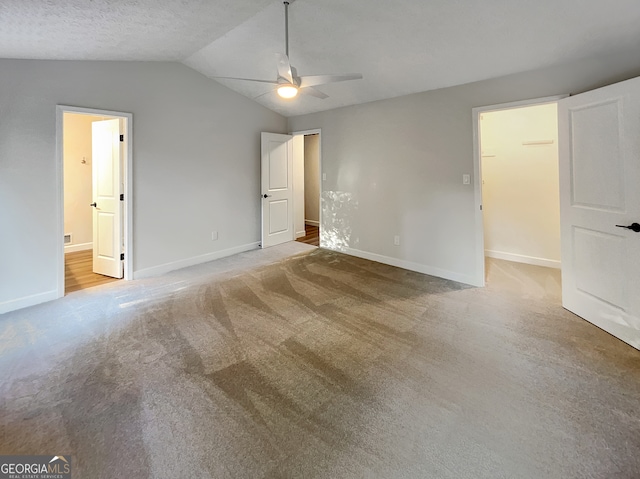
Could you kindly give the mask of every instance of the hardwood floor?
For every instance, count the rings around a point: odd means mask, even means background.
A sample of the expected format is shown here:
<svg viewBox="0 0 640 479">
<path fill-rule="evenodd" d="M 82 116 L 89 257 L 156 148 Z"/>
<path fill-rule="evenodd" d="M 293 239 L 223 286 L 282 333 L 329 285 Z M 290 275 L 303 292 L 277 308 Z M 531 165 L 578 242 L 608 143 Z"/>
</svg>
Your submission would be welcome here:
<svg viewBox="0 0 640 479">
<path fill-rule="evenodd" d="M 297 239 L 296 241 L 308 244 L 315 246 L 319 246 L 319 227 L 310 225 L 309 224 L 305 224 L 306 235 Z"/>
<path fill-rule="evenodd" d="M 65 254 L 65 294 L 72 292 L 115 281 L 118 281 L 118 279 L 94 273 L 93 269 L 92 250 L 86 250 L 84 251 L 75 252 Z"/>
</svg>

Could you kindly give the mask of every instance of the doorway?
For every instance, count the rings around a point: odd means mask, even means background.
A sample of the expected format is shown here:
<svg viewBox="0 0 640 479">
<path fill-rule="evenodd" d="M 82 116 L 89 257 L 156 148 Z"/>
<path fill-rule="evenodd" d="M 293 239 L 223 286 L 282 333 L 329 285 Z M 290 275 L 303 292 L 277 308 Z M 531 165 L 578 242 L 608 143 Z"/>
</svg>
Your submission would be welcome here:
<svg viewBox="0 0 640 479">
<path fill-rule="evenodd" d="M 640 231 L 640 204 L 637 185 L 640 181 L 640 171 L 638 134 L 640 123 L 640 77 L 574 95 L 526 101 L 512 104 L 472 109 L 476 213 L 476 267 L 481 276 L 474 282 L 479 286 L 485 286 L 484 232 L 481 175 L 482 166 L 481 129 L 480 115 L 486 112 L 530 105 L 556 102 L 558 107 L 557 124 L 559 150 L 559 182 L 561 249 L 562 259 L 561 290 L 563 307 L 636 348 L 640 348 L 640 297 L 636 293 L 640 278 L 640 256 L 637 242 Z"/>
<path fill-rule="evenodd" d="M 321 169 L 321 130 L 317 129 L 292 133 L 287 135 L 267 132 L 261 132 L 261 228 L 262 232 L 260 246 L 264 248 L 296 240 L 316 246 L 320 246 L 321 234 L 321 185 L 320 181 Z"/>
<path fill-rule="evenodd" d="M 320 246 L 321 205 L 321 130 L 310 130 L 306 131 L 293 133 L 294 149 L 294 174 L 297 181 L 294 184 L 295 212 L 295 223 L 296 241 L 315 246 Z"/>
<path fill-rule="evenodd" d="M 58 184 L 60 192 L 58 210 L 59 214 L 58 285 L 58 296 L 121 279 L 131 279 L 132 274 L 131 247 L 131 183 L 130 178 L 132 153 L 131 130 L 132 114 L 100 110 L 58 106 L 57 119 Z"/>
<path fill-rule="evenodd" d="M 474 135 L 476 216 L 478 269 L 482 274 L 476 281 L 479 286 L 485 286 L 487 258 L 560 269 L 560 220 L 557 104 L 561 96 L 478 108 L 473 109 Z"/>
<path fill-rule="evenodd" d="M 483 220 L 485 257 L 560 269 L 560 218 L 557 103 L 541 104 L 486 112 L 480 115 L 480 137 Z"/>
</svg>

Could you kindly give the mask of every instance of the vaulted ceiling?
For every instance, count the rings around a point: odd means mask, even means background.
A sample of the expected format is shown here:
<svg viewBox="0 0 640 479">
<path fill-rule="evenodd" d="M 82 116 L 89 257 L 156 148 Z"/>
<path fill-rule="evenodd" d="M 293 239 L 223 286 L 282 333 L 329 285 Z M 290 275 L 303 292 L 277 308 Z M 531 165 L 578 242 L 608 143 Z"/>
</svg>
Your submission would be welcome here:
<svg viewBox="0 0 640 479">
<path fill-rule="evenodd" d="M 461 84 L 554 65 L 576 59 L 602 55 L 640 45 L 640 5 L 637 0 L 397 0 L 295 0 L 290 7 L 290 58 L 300 74 L 345 73 L 360 72 L 365 79 L 317 87 L 330 96 L 325 100 L 303 96 L 288 101 L 278 98 L 270 85 L 228 80 L 216 80 L 228 87 L 286 116 L 296 115 Z M 210 77 L 225 76 L 276 79 L 274 52 L 284 52 L 284 10 L 281 0 L 1 0 L 0 5 L 0 58 L 101 60 L 178 61 Z"/>
</svg>

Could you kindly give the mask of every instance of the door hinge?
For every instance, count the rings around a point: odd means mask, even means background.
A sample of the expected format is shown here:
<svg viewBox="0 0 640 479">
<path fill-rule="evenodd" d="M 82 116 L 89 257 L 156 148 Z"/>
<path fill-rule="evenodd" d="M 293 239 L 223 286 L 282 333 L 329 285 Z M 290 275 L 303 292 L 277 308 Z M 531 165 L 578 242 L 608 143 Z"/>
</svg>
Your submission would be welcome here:
<svg viewBox="0 0 640 479">
<path fill-rule="evenodd" d="M 483 206 L 481 204 L 480 206 L 480 210 L 482 211 L 483 210 Z"/>
<path fill-rule="evenodd" d="M 124 140 L 124 135 L 120 135 L 120 141 L 123 142 Z"/>
<path fill-rule="evenodd" d="M 125 254 L 123 253 L 121 253 L 120 258 L 120 260 L 124 260 L 125 258 Z"/>
<path fill-rule="evenodd" d="M 120 201 L 124 201 L 124 194 L 120 194 Z"/>
</svg>

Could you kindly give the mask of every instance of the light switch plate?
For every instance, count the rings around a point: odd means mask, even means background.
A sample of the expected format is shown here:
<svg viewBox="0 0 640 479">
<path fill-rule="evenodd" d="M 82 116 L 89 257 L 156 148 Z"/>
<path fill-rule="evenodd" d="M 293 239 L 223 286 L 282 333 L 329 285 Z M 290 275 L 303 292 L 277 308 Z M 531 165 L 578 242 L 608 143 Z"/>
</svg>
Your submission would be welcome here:
<svg viewBox="0 0 640 479">
<path fill-rule="evenodd" d="M 469 185 L 470 183 L 470 175 L 468 174 L 463 174 L 463 184 L 465 185 Z"/>
</svg>

